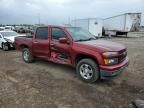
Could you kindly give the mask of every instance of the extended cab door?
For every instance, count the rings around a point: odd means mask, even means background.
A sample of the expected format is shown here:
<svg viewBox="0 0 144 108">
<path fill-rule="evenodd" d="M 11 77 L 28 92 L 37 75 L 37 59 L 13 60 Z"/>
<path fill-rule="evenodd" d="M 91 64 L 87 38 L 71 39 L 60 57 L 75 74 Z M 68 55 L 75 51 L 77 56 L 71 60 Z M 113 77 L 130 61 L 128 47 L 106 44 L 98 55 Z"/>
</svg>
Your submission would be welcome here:
<svg viewBox="0 0 144 108">
<path fill-rule="evenodd" d="M 50 44 L 51 54 L 51 59 L 54 63 L 55 62 L 63 64 L 69 64 L 70 66 L 71 62 L 71 55 L 70 57 L 71 51 L 71 44 L 69 39 L 64 31 L 65 30 L 63 30 L 60 28 L 56 27 L 52 27 L 51 30 L 51 40 Z M 60 43 L 59 40 L 61 38 L 65 38 L 67 39 L 67 43 Z"/>
<path fill-rule="evenodd" d="M 35 56 L 43 58 L 48 58 L 50 55 L 49 38 L 48 34 L 49 36 L 49 34 L 48 30 L 49 32 L 48 27 L 40 27 L 38 28 L 37 28 L 35 36 L 33 40 L 33 52 Z"/>
</svg>

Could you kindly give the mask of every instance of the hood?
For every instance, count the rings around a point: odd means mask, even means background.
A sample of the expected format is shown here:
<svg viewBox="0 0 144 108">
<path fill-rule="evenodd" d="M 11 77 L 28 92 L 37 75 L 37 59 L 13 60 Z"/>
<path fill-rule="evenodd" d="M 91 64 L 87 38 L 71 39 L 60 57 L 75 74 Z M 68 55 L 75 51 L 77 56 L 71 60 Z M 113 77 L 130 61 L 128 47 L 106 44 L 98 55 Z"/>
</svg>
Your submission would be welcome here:
<svg viewBox="0 0 144 108">
<path fill-rule="evenodd" d="M 83 45 L 88 48 L 91 47 L 93 49 L 97 49 L 101 51 L 101 52 L 106 51 L 118 51 L 122 50 L 126 48 L 124 45 L 114 42 L 105 40 L 94 40 L 90 41 L 87 41 L 79 42 L 79 44 Z"/>
<path fill-rule="evenodd" d="M 5 37 L 3 38 L 11 40 L 12 43 L 14 43 L 15 37 L 22 36 L 26 36 L 24 35 L 16 35 L 18 36 L 13 36 Z"/>
</svg>

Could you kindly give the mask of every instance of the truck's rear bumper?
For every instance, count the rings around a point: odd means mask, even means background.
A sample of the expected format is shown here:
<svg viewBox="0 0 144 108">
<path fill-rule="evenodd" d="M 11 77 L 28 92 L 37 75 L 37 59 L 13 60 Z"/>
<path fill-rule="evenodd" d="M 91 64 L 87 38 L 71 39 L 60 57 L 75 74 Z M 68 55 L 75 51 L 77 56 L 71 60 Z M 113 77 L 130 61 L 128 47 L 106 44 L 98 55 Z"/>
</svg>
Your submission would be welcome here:
<svg viewBox="0 0 144 108">
<path fill-rule="evenodd" d="M 100 65 L 100 78 L 103 79 L 110 79 L 108 78 L 112 77 L 119 75 L 122 71 L 123 72 L 124 69 L 129 65 L 129 61 L 128 56 L 122 63 L 112 66 L 106 66 Z"/>
</svg>

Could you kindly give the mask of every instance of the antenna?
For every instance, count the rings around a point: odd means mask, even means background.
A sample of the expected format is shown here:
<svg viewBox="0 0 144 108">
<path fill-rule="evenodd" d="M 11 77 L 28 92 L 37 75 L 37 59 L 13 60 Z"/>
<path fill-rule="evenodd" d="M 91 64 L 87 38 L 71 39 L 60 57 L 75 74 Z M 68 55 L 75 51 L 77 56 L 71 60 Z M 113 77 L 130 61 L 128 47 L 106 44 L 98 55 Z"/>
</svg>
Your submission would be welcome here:
<svg viewBox="0 0 144 108">
<path fill-rule="evenodd" d="M 38 13 L 38 23 L 40 26 L 40 13 Z"/>
<path fill-rule="evenodd" d="M 70 17 L 68 17 L 68 24 L 70 24 Z"/>
</svg>

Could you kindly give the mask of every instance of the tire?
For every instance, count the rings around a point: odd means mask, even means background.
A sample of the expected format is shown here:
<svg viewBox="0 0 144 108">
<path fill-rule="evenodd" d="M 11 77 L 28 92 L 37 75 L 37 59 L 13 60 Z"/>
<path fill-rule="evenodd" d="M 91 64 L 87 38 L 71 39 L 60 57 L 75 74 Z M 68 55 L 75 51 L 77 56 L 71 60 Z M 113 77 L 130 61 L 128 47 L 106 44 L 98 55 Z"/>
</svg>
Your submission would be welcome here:
<svg viewBox="0 0 144 108">
<path fill-rule="evenodd" d="M 23 60 L 27 63 L 32 63 L 34 60 L 34 58 L 31 52 L 28 48 L 24 48 L 22 51 L 22 56 Z"/>
<path fill-rule="evenodd" d="M 9 49 L 9 45 L 6 43 L 2 43 L 2 48 L 4 51 L 8 51 Z"/>
<path fill-rule="evenodd" d="M 99 78 L 99 70 L 98 66 L 94 60 L 90 59 L 83 59 L 79 61 L 76 67 L 77 74 L 80 80 L 84 81 L 88 83 L 92 83 L 98 80 Z"/>
</svg>

